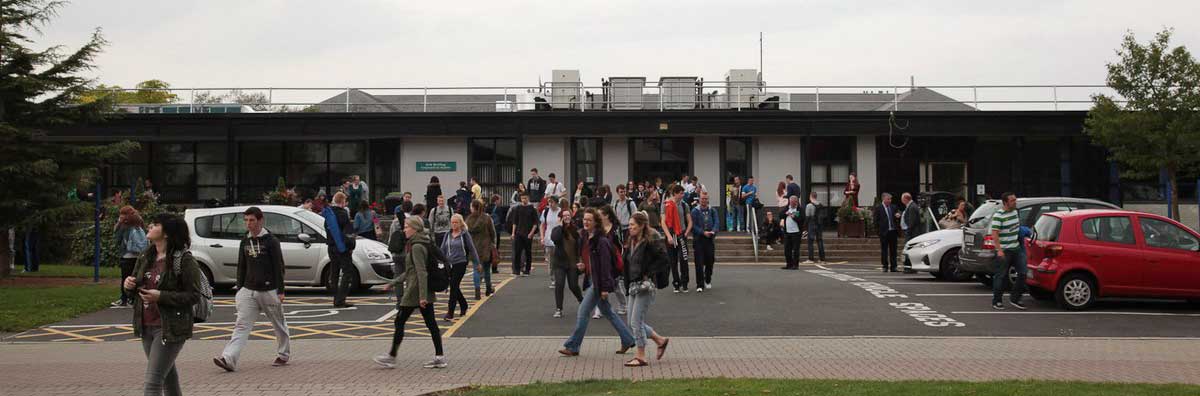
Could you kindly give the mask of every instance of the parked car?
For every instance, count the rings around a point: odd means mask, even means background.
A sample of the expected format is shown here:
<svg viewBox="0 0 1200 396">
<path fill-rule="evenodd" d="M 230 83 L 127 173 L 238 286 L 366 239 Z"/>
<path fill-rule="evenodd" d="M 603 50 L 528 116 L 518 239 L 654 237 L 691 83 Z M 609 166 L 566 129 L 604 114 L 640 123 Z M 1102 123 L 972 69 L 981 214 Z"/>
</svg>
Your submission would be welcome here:
<svg viewBox="0 0 1200 396">
<path fill-rule="evenodd" d="M 259 207 L 264 213 L 263 223 L 265 228 L 279 239 L 285 259 L 285 284 L 299 286 L 324 286 L 332 290 L 335 285 L 328 282 L 330 261 L 326 245 L 327 239 L 323 217 L 308 210 L 287 206 L 264 205 Z M 185 210 L 184 216 L 191 229 L 192 252 L 207 277 L 215 287 L 230 287 L 235 284 L 240 241 L 247 233 L 243 219 L 243 213 L 248 206 Z M 393 262 L 385 244 L 359 237 L 353 255 L 353 266 L 347 274 L 356 290 L 387 283 L 394 275 Z"/>
<path fill-rule="evenodd" d="M 925 233 L 906 241 L 902 252 L 903 264 L 906 269 L 910 269 L 920 272 L 929 272 L 935 277 L 948 281 L 963 281 L 971 279 L 974 274 L 961 271 L 959 265 L 959 255 L 963 233 L 960 228 L 938 230 Z"/>
<path fill-rule="evenodd" d="M 1027 280 L 1032 295 L 1039 299 L 1054 299 L 1060 307 L 1071 310 L 1083 310 L 1092 306 L 1099 297 L 1140 297 L 1174 299 L 1184 299 L 1200 304 L 1200 234 L 1171 219 L 1152 214 L 1120 210 L 1081 210 L 1040 215 L 1034 226 L 1034 239 L 1028 247 L 1030 267 Z"/>
<path fill-rule="evenodd" d="M 962 240 L 958 258 L 958 269 L 963 272 L 972 274 L 985 285 L 991 286 L 991 276 L 995 254 L 994 243 L 991 239 L 991 216 L 1003 207 L 1000 200 L 987 200 L 984 204 L 978 207 L 968 218 L 967 224 L 962 228 Z M 1121 209 L 1115 205 L 1094 199 L 1063 197 L 1039 197 L 1017 198 L 1017 208 L 1021 226 L 1032 226 L 1034 221 L 1042 214 L 1047 213 L 1085 209 Z M 1016 272 L 1010 269 L 1009 282 L 1015 282 Z"/>
</svg>

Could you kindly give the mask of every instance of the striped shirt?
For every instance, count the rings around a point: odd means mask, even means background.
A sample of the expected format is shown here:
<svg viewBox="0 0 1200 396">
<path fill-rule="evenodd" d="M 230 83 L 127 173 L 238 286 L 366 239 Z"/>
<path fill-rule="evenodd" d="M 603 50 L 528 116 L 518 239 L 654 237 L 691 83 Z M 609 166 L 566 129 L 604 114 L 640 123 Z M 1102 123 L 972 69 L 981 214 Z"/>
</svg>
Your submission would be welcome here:
<svg viewBox="0 0 1200 396">
<path fill-rule="evenodd" d="M 1013 210 L 1005 211 L 1001 210 L 993 214 L 991 221 L 991 230 L 999 232 L 999 247 L 1004 250 L 1009 250 L 1016 249 L 1020 247 L 1018 236 L 1019 236 L 1019 225 L 1018 210 Z"/>
</svg>

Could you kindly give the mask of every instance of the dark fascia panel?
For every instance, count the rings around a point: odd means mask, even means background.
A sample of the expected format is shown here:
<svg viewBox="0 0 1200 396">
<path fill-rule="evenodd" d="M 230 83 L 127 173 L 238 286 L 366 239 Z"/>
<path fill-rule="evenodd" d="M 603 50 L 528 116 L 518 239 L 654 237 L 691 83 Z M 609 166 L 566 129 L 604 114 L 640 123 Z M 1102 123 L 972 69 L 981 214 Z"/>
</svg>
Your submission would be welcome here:
<svg viewBox="0 0 1200 396">
<path fill-rule="evenodd" d="M 887 135 L 889 131 L 889 112 L 700 111 L 554 112 L 479 113 L 294 113 L 250 114 L 126 115 L 104 123 L 60 128 L 48 132 L 48 139 L 68 141 L 119 140 L 225 140 L 231 135 L 234 140 L 310 140 L 391 138 L 409 136 L 519 136 L 534 135 L 583 136 L 690 136 L 711 135 L 734 136 L 791 135 L 833 136 Z M 1029 112 L 995 111 L 946 111 L 895 112 L 896 122 L 891 132 L 912 136 L 1068 136 L 1081 134 L 1086 111 L 1037 111 Z M 660 130 L 660 123 L 667 123 L 667 131 Z"/>
</svg>

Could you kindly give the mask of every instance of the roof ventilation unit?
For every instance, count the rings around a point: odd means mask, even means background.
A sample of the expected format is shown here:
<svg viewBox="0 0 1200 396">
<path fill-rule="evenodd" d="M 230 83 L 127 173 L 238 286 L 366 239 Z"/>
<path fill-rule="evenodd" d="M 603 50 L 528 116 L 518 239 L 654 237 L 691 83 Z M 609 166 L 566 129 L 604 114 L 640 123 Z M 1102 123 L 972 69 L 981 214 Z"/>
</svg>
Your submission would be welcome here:
<svg viewBox="0 0 1200 396">
<path fill-rule="evenodd" d="M 761 100 L 762 92 L 761 90 L 762 84 L 756 69 L 731 69 L 726 75 L 726 89 L 727 99 L 730 104 L 729 108 L 754 108 Z"/>
<path fill-rule="evenodd" d="M 605 96 L 609 101 L 609 108 L 615 110 L 642 110 L 644 107 L 644 89 L 646 81 L 646 77 L 610 77 L 605 88 Z"/>
<path fill-rule="evenodd" d="M 578 109 L 583 101 L 583 94 L 579 70 L 552 70 L 553 75 L 551 83 L 551 109 Z"/>
<path fill-rule="evenodd" d="M 662 108 L 666 110 L 686 110 L 695 109 L 700 101 L 701 91 L 700 80 L 696 77 L 661 77 L 659 81 L 660 100 L 662 104 Z"/>
</svg>

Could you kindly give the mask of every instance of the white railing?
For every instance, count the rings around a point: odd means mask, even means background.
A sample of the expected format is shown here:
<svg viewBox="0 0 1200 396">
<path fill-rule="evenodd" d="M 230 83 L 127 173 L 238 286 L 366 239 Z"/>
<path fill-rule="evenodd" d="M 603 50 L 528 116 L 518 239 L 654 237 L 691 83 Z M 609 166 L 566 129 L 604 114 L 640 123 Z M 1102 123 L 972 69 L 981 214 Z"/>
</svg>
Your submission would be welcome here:
<svg viewBox="0 0 1200 396">
<path fill-rule="evenodd" d="M 1105 94 L 1123 101 L 1112 89 L 1102 85 L 930 85 L 913 87 L 906 85 L 769 85 L 753 82 L 706 81 L 690 86 L 659 86 L 648 83 L 642 87 L 641 94 L 628 94 L 628 86 L 622 86 L 621 100 L 611 86 L 564 85 L 547 83 L 538 86 L 386 87 L 341 88 L 285 87 L 122 89 L 112 92 L 146 92 L 175 94 L 174 102 L 166 104 L 121 103 L 122 107 L 143 107 L 150 113 L 155 109 L 188 107 L 188 113 L 219 104 L 196 103 L 197 97 L 225 99 L 225 105 L 239 103 L 253 107 L 260 111 L 300 111 L 306 109 L 327 112 L 381 111 L 428 112 L 463 111 L 493 112 L 547 109 L 581 111 L 619 111 L 625 109 L 668 111 L 685 109 L 750 110 L 763 106 L 798 111 L 876 110 L 881 111 L 962 110 L 1086 110 L 1092 106 L 1092 95 Z M 464 111 L 463 106 L 476 108 Z"/>
<path fill-rule="evenodd" d="M 755 206 L 749 204 L 745 204 L 746 208 L 747 218 L 745 219 L 748 224 L 747 230 L 748 229 L 751 237 L 754 255 L 754 259 L 756 263 L 759 261 L 759 248 L 758 244 L 759 240 L 759 233 Z"/>
</svg>

